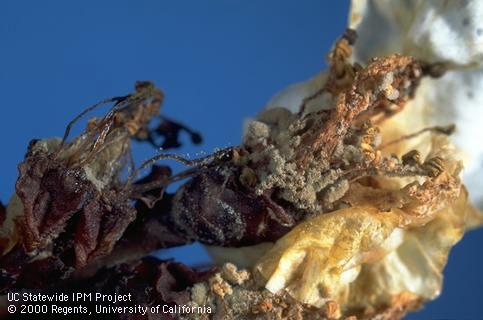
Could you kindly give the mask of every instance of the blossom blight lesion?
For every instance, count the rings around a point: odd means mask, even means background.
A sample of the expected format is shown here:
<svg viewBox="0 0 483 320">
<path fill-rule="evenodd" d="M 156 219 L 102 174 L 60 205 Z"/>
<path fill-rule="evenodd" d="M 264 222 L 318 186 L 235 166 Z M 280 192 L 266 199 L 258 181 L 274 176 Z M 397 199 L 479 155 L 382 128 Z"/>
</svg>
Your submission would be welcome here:
<svg viewBox="0 0 483 320">
<path fill-rule="evenodd" d="M 257 262 L 255 269 L 266 282 L 265 287 L 273 293 L 286 292 L 299 301 L 318 307 L 336 303 L 341 311 L 337 317 L 355 315 L 359 318 L 393 319 L 402 317 L 409 311 L 420 308 L 426 301 L 436 298 L 442 291 L 443 272 L 450 250 L 461 238 L 466 231 L 483 223 L 483 216 L 471 203 L 467 189 L 460 177 L 464 164 L 471 167 L 462 178 L 469 183 L 469 194 L 475 193 L 474 199 L 481 199 L 472 177 L 468 177 L 468 172 L 478 172 L 478 148 L 467 152 L 468 141 L 461 143 L 464 133 L 474 145 L 476 136 L 460 126 L 471 125 L 470 112 L 464 106 L 468 103 L 472 111 L 476 102 L 461 98 L 461 93 L 468 89 L 461 79 L 467 74 L 479 74 L 481 53 L 467 41 L 468 48 L 445 50 L 441 36 L 427 24 L 420 22 L 424 14 L 440 25 L 445 16 L 459 17 L 455 2 L 442 9 L 443 3 L 435 1 L 398 5 L 382 1 L 353 1 L 350 25 L 358 31 L 359 38 L 355 45 L 352 62 L 364 65 L 373 63 L 375 57 L 382 57 L 396 52 L 413 56 L 424 65 L 447 63 L 446 74 L 442 77 L 423 66 L 423 71 L 434 77 L 423 78 L 414 93 L 401 108 L 394 109 L 394 103 L 376 105 L 372 102 L 368 109 L 386 108 L 389 113 L 367 113 L 366 119 L 371 120 L 380 135 L 381 143 L 364 149 L 366 153 L 376 155 L 372 159 L 394 159 L 394 166 L 418 164 L 427 171 L 427 175 L 394 175 L 388 170 L 376 170 L 364 177 L 354 177 L 344 195 L 336 201 L 331 212 L 322 212 L 306 219 L 278 241 Z M 313 79 L 289 88 L 278 95 L 268 106 L 268 112 L 280 105 L 294 112 L 298 109 L 290 101 L 308 101 L 303 96 L 307 91 L 315 92 L 321 97 L 331 77 L 320 75 Z M 481 10 L 467 12 L 472 8 L 480 8 L 470 1 L 459 9 L 469 14 L 467 24 L 475 27 L 478 22 L 475 18 Z M 378 22 L 389 24 L 385 37 L 378 37 L 374 31 Z M 445 32 L 459 34 L 462 27 L 450 22 Z M 417 32 L 418 28 L 432 40 L 427 43 L 421 42 Z M 456 123 L 456 137 L 447 137 L 453 130 L 448 125 L 450 120 Z M 318 83 L 319 89 L 311 88 Z M 469 161 L 468 154 L 474 157 Z"/>
</svg>

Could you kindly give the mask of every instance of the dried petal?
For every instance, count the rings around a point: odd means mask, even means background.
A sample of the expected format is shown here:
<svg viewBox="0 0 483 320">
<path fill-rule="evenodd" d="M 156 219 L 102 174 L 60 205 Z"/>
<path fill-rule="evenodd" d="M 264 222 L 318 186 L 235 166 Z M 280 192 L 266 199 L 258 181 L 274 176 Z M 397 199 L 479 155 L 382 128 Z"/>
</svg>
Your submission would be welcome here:
<svg viewBox="0 0 483 320">
<path fill-rule="evenodd" d="M 269 291 L 276 293 L 283 289 L 287 290 L 293 297 L 302 302 L 318 306 L 322 306 L 327 300 L 333 300 L 337 298 L 341 290 L 357 276 L 359 272 L 360 265 L 374 259 L 374 252 L 381 249 L 390 237 L 396 237 L 399 220 L 397 214 L 391 211 L 382 213 L 370 207 L 353 207 L 348 209 L 343 209 L 330 213 L 319 215 L 300 224 L 275 244 L 274 248 L 269 251 L 256 267 L 259 272 L 268 280 L 266 287 Z"/>
<path fill-rule="evenodd" d="M 261 259 L 256 268 L 267 280 L 266 288 L 274 293 L 285 290 L 299 301 L 322 307 L 327 301 L 337 301 L 350 314 L 370 307 L 377 310 L 393 306 L 392 301 L 396 296 L 408 293 L 412 295 L 411 303 L 435 298 L 441 292 L 442 274 L 450 248 L 461 238 L 465 226 L 466 194 L 462 193 L 458 201 L 449 207 L 438 211 L 434 220 L 422 227 L 406 229 L 401 223 L 404 219 L 397 210 L 385 212 L 369 207 L 354 207 L 338 210 L 332 213 L 317 216 L 301 224 L 284 237 Z"/>
<path fill-rule="evenodd" d="M 157 115 L 163 96 L 161 92 L 148 82 L 141 82 L 136 84 L 136 93 L 127 96 L 110 99 L 103 102 L 115 102 L 114 107 L 101 119 L 92 119 L 83 133 L 68 143 L 67 138 L 71 127 L 80 117 L 100 104 L 95 105 L 83 112 L 68 125 L 63 139 L 35 140 L 31 142 L 25 158 L 19 165 L 19 176 L 16 186 L 16 194 L 11 200 L 0 234 L 8 236 L 8 243 L 2 245 L 2 271 L 6 280 L 2 290 L 12 286 L 27 288 L 34 288 L 51 285 L 66 277 L 75 269 L 79 269 L 91 262 L 109 254 L 128 226 L 136 218 L 136 210 L 130 202 L 130 185 L 126 186 L 122 178 L 122 172 L 127 169 L 130 152 L 130 137 L 139 138 L 153 116 Z M 32 268 L 41 268 L 46 270 L 41 274 L 31 273 Z"/>
<path fill-rule="evenodd" d="M 29 155 L 19 166 L 20 175 L 16 185 L 16 192 L 23 205 L 23 215 L 17 220 L 21 233 L 22 243 L 28 252 L 37 248 L 46 246 L 50 240 L 57 237 L 64 229 L 68 220 L 93 198 L 95 188 L 92 183 L 88 181 L 84 171 L 78 168 L 72 169 L 67 168 L 64 164 L 45 154 L 36 153 Z"/>
<path fill-rule="evenodd" d="M 236 169 L 226 166 L 222 168 L 216 168 L 206 173 L 204 172 L 195 176 L 178 190 L 173 200 L 173 208 L 171 214 L 171 219 L 175 227 L 182 233 L 193 239 L 209 244 L 215 244 L 229 246 L 237 246 L 248 245 L 260 242 L 260 239 L 273 240 L 288 232 L 289 227 L 281 225 L 271 213 L 275 205 L 266 204 L 269 200 L 241 187 L 236 181 Z"/>
<path fill-rule="evenodd" d="M 113 193 L 113 197 L 107 202 L 97 199 L 91 202 L 84 207 L 83 213 L 77 225 L 74 248 L 76 255 L 76 267 L 82 267 L 89 261 L 105 255 L 111 252 L 116 242 L 120 239 L 127 227 L 136 218 L 136 211 L 125 199 L 117 198 Z"/>
</svg>

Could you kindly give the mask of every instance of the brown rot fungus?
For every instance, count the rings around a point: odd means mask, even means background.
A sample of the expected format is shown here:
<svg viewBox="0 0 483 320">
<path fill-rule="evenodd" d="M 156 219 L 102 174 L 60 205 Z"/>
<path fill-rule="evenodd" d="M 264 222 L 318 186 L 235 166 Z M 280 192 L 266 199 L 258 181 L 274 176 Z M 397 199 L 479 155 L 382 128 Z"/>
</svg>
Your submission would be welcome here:
<svg viewBox="0 0 483 320">
<path fill-rule="evenodd" d="M 330 70 L 302 86 L 311 88 L 304 91 L 298 106 L 287 108 L 284 99 L 294 101 L 283 94 L 275 98 L 246 128 L 243 144 L 233 150 L 229 159 L 200 171 L 178 190 L 173 200 L 172 221 L 179 231 L 208 245 L 218 263 L 235 261 L 241 265 L 252 267 L 255 276 L 266 290 L 279 297 L 285 297 L 320 310 L 321 317 L 338 318 L 343 317 L 389 319 L 399 318 L 409 311 L 420 307 L 424 301 L 435 298 L 441 291 L 442 273 L 449 250 L 461 237 L 465 229 L 482 222 L 482 217 L 468 204 L 466 191 L 460 179 L 462 164 L 448 138 L 454 131 L 454 125 L 436 125 L 409 132 L 411 119 L 422 117 L 421 111 L 406 108 L 415 98 L 422 78 L 442 76 L 436 71 L 441 65 L 423 62 L 411 57 L 397 54 L 371 59 L 366 66 L 351 62 L 351 53 L 356 34 L 349 30 L 336 44 L 329 58 Z M 316 319 L 305 307 L 301 307 L 299 315 Z M 298 94 L 299 86 L 288 89 L 287 95 Z M 266 243 L 279 239 L 274 245 Z"/>
<path fill-rule="evenodd" d="M 442 93 L 437 84 L 449 80 L 451 87 L 460 80 L 454 73 L 466 73 L 482 57 L 469 49 L 462 64 L 431 45 L 441 40 L 437 34 L 431 40 L 428 50 L 413 36 L 402 36 L 407 42 L 399 50 L 382 50 L 387 43 L 377 43 L 380 53 L 372 54 L 372 33 L 366 30 L 365 15 L 372 15 L 368 1 L 353 1 L 351 25 L 363 32 L 348 29 L 335 44 L 328 56 L 329 68 L 309 80 L 289 87 L 274 97 L 254 119 L 246 123 L 242 144 L 220 150 L 194 161 L 163 151 L 181 146 L 180 133 L 187 133 L 194 144 L 202 143 L 200 134 L 159 114 L 164 95 L 151 82 L 137 82 L 134 94 L 108 99 L 86 109 L 69 124 L 62 139 L 33 140 L 19 168 L 16 191 L 6 208 L 0 203 L 0 316 L 4 314 L 5 294 L 12 290 L 63 290 L 68 292 L 89 292 L 91 290 L 110 293 L 134 294 L 134 299 L 129 302 L 143 308 L 163 304 L 176 310 L 168 315 L 151 311 L 144 314 L 112 314 L 112 319 L 356 319 L 393 320 L 419 308 L 442 292 L 442 274 L 450 250 L 467 230 L 483 224 L 483 215 L 469 203 L 474 188 L 468 192 L 460 176 L 465 159 L 451 141 L 453 133 L 458 135 L 458 122 L 455 127 L 448 115 L 434 117 L 434 92 L 447 95 L 445 101 L 439 103 L 459 116 L 466 105 L 448 105 L 447 93 Z M 197 270 L 171 261 L 145 257 L 156 249 L 186 244 L 197 240 L 205 245 L 214 258 L 215 265 Z M 421 10 L 435 15 L 433 22 L 457 7 L 448 5 L 433 11 L 434 1 L 407 3 L 401 16 L 389 14 L 398 6 L 383 0 L 371 1 L 396 24 L 411 16 L 414 28 L 432 33 L 423 22 L 420 26 L 409 12 Z M 135 167 L 131 154 L 131 140 L 152 144 L 164 150 Z M 82 134 L 68 141 L 71 128 L 85 114 L 103 104 L 112 104 L 104 117 L 91 119 Z M 176 173 L 169 166 L 157 164 L 160 160 L 171 159 L 188 167 Z M 177 182 L 181 185 L 171 194 L 167 187 Z M 141 177 L 144 168 L 151 172 Z"/>
<path fill-rule="evenodd" d="M 304 100 L 299 112 L 294 114 L 285 109 L 275 108 L 264 111 L 248 125 L 244 143 L 233 150 L 230 160 L 199 172 L 178 191 L 174 199 L 172 212 L 173 222 L 178 228 L 195 239 L 205 243 L 226 246 L 241 246 L 276 240 L 290 230 L 298 222 L 310 216 L 331 211 L 346 204 L 342 200 L 354 181 L 376 176 L 436 178 L 444 169 L 444 163 L 439 157 L 427 157 L 423 162 L 416 149 L 401 157 L 384 155 L 380 149 L 381 139 L 380 129 L 374 124 L 382 121 L 391 114 L 403 109 L 406 102 L 413 96 L 421 78 L 425 75 L 421 63 L 409 57 L 396 55 L 375 59 L 365 68 L 348 63 L 355 34 L 350 29 L 337 43 L 330 57 L 331 65 L 326 84 L 312 96 Z M 319 104 L 313 102 L 323 99 Z"/>
</svg>

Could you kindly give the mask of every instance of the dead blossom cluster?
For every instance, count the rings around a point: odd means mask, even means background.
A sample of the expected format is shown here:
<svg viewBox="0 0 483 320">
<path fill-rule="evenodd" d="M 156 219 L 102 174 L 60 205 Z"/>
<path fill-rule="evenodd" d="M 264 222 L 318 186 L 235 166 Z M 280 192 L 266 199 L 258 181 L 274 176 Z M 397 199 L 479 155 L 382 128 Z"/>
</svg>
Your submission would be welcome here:
<svg viewBox="0 0 483 320">
<path fill-rule="evenodd" d="M 297 112 L 275 107 L 263 111 L 248 126 L 242 144 L 193 161 L 163 151 L 136 168 L 132 162 L 131 141 L 144 141 L 165 149 L 179 147 L 179 132 L 186 131 L 194 143 L 201 143 L 201 136 L 196 132 L 159 114 L 164 94 L 149 82 L 137 82 L 134 94 L 105 100 L 112 106 L 103 118 L 91 118 L 82 134 L 69 140 L 70 128 L 85 114 L 101 104 L 88 108 L 69 124 L 62 139 L 32 140 L 20 165 L 15 193 L 7 207 L 0 205 L 0 292 L 27 289 L 51 290 L 57 288 L 84 291 L 86 278 L 98 289 L 133 295 L 141 305 L 166 303 L 189 304 L 193 307 L 209 305 L 216 319 L 287 319 L 362 318 L 393 319 L 435 297 L 441 288 L 441 274 L 448 252 L 464 231 L 469 213 L 465 190 L 459 178 L 461 167 L 446 136 L 452 128 L 434 127 L 418 132 L 396 132 L 388 124 L 407 112 L 406 104 L 413 98 L 423 77 L 439 76 L 440 65 L 425 63 L 408 56 L 396 54 L 372 59 L 365 67 L 351 61 L 356 34 L 349 29 L 336 43 L 329 57 L 330 66 L 323 85 L 312 94 L 304 98 Z M 224 247 L 242 247 L 271 243 L 250 270 L 240 270 L 232 264 L 200 273 L 178 263 L 141 258 L 158 248 L 187 244 L 192 241 Z M 161 159 L 173 159 L 188 165 L 186 170 L 174 174 L 169 167 L 155 164 Z M 172 195 L 165 190 L 169 184 L 183 180 L 184 184 Z M 407 141 L 421 139 L 421 148 L 410 148 Z M 202 315 L 177 315 L 172 318 L 204 319 Z M 143 168 L 151 167 L 151 173 L 140 178 Z M 411 271 L 399 282 L 393 280 L 402 276 L 404 268 Z"/>
</svg>

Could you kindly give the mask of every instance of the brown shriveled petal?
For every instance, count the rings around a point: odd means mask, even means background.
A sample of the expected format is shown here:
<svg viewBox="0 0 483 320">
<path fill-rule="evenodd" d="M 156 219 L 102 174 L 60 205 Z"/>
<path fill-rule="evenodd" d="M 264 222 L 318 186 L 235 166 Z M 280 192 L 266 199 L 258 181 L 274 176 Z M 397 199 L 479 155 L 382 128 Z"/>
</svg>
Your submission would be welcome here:
<svg viewBox="0 0 483 320">
<path fill-rule="evenodd" d="M 100 257 L 87 264 L 84 268 L 77 270 L 74 274 L 74 278 L 81 278 L 90 277 L 102 268 L 111 267 L 120 264 L 138 260 L 159 249 L 184 245 L 193 241 L 185 236 L 185 235 L 178 233 L 172 228 L 167 220 L 167 216 L 171 209 L 172 194 L 164 194 L 163 198 L 155 203 L 152 208 L 147 207 L 143 200 L 138 200 L 135 206 L 137 213 L 136 219 L 129 225 L 110 253 L 104 257 Z"/>
<path fill-rule="evenodd" d="M 398 97 L 392 101 L 396 105 L 404 105 L 408 99 L 412 96 L 421 76 L 423 75 L 420 65 L 417 61 L 410 57 L 395 54 L 384 58 L 374 59 L 368 66 L 368 67 L 357 72 L 351 87 L 348 91 L 341 93 L 338 97 L 336 106 L 331 113 L 328 120 L 312 127 L 302 136 L 301 145 L 305 147 L 299 149 L 297 157 L 299 165 L 303 167 L 316 151 L 327 158 L 331 157 L 337 145 L 344 137 L 349 127 L 360 114 L 372 107 L 376 105 L 382 100 L 387 100 L 385 82 L 385 78 L 390 73 L 393 78 L 390 84 L 392 90 L 398 91 Z"/>
<path fill-rule="evenodd" d="M 150 173 L 145 177 L 135 182 L 135 185 L 145 185 L 149 183 L 166 180 L 172 175 L 172 171 L 170 167 L 166 166 L 152 165 Z M 163 187 L 157 187 L 159 188 L 154 188 L 146 192 L 139 194 L 132 194 L 130 198 L 137 198 L 144 203 L 147 208 L 152 208 L 156 203 L 162 199 L 165 191 Z"/>
<path fill-rule="evenodd" d="M 16 184 L 16 192 L 23 205 L 23 215 L 19 216 L 16 221 L 21 234 L 21 242 L 27 252 L 44 247 L 61 232 L 63 231 L 69 219 L 95 197 L 96 190 L 92 183 L 88 181 L 83 170 L 78 168 L 72 169 L 68 168 L 61 162 L 46 154 L 35 153 L 27 155 L 24 161 L 19 164 L 19 177 Z"/>
<path fill-rule="evenodd" d="M 190 300 L 190 294 L 188 290 L 184 290 L 194 283 L 199 276 L 190 268 L 181 264 L 175 263 L 164 263 L 159 265 L 158 270 L 158 277 L 155 282 L 155 288 L 160 300 L 170 303 L 174 303 L 181 305 L 188 303 Z"/>
<path fill-rule="evenodd" d="M 145 258 L 140 260 L 118 265 L 112 268 L 100 270 L 96 275 L 86 279 L 81 279 L 73 284 L 69 284 L 69 288 L 74 288 L 81 291 L 92 291 L 92 288 L 99 292 L 126 294 L 131 293 L 131 305 L 138 304 L 144 306 L 167 305 L 171 306 L 178 305 L 186 305 L 191 301 L 190 288 L 195 284 L 206 280 L 214 273 L 214 269 L 203 271 L 198 271 L 179 263 L 165 261 L 161 261 L 155 258 Z M 149 312 L 147 315 L 132 314 L 132 315 L 127 314 L 114 319 L 134 319 L 139 320 L 158 319 L 178 319 L 176 315 L 154 314 Z"/>
<path fill-rule="evenodd" d="M 125 233 L 124 230 L 136 213 L 130 205 L 115 202 L 107 208 L 107 203 L 97 199 L 84 206 L 86 214 L 68 221 L 64 231 L 57 238 L 53 238 L 50 246 L 44 249 L 38 249 L 35 255 L 28 256 L 22 246 L 18 245 L 7 254 L 0 258 L 1 273 L 0 291 L 15 288 L 45 288 L 58 285 L 61 280 L 66 278 L 81 279 L 91 276 L 103 268 L 110 267 L 129 261 L 135 261 L 160 248 L 186 244 L 189 240 L 176 234 L 165 225 L 162 212 L 169 209 L 169 199 L 158 202 L 153 210 L 137 209 L 139 216 L 135 222 L 130 224 Z M 45 271 L 40 273 L 31 271 L 40 268 Z"/>
<path fill-rule="evenodd" d="M 24 214 L 17 218 L 17 224 L 22 233 L 21 244 L 8 255 L 3 257 L 1 263 L 5 279 L 3 288 L 12 286 L 28 288 L 54 284 L 69 273 L 75 268 L 79 270 L 78 274 L 94 272 L 103 266 L 139 258 L 158 248 L 188 243 L 188 240 L 175 234 L 165 226 L 164 222 L 160 219 L 164 215 L 160 211 L 170 207 L 170 198 L 157 203 L 156 212 L 140 205 L 136 210 L 124 195 L 115 191 L 105 191 L 101 194 L 85 177 L 80 169 L 67 169 L 57 162 L 44 155 L 36 153 L 27 157 L 21 165 L 21 175 L 17 184 L 19 196 L 25 207 Z M 39 263 L 46 269 L 59 270 L 59 272 L 43 273 L 41 278 L 38 273 L 25 274 Z M 141 213 L 140 220 L 131 227 L 124 238 L 122 237 L 129 224 L 135 219 L 137 211 Z M 119 243 L 113 255 L 109 255 L 118 241 Z M 17 278 L 23 279 L 21 283 L 14 284 Z M 89 263 L 89 268 L 82 272 L 82 268 Z M 25 252 L 31 252 L 31 257 L 26 256 Z M 37 256 L 48 256 L 46 260 Z M 32 163 L 33 168 L 28 166 Z"/>
<path fill-rule="evenodd" d="M 111 252 L 115 244 L 121 237 L 127 227 L 136 218 L 136 210 L 129 204 L 127 200 L 120 197 L 114 193 L 103 195 L 103 199 L 108 199 L 108 203 L 98 198 L 86 205 L 78 223 L 76 233 L 74 239 L 74 247 L 76 255 L 76 267 L 83 267 L 87 262 L 103 256 Z"/>
<path fill-rule="evenodd" d="M 76 225 L 75 235 L 71 235 L 75 252 L 75 267 L 82 267 L 91 259 L 109 253 L 115 243 L 121 236 L 129 223 L 135 218 L 136 212 L 125 197 L 120 196 L 113 191 L 101 194 L 87 178 L 82 168 L 71 169 L 64 166 L 62 162 L 42 153 L 29 154 L 19 166 L 20 175 L 17 184 L 17 194 L 23 203 L 24 213 L 16 219 L 18 227 L 21 232 L 21 242 L 27 252 L 31 252 L 36 249 L 41 250 L 54 243 L 58 236 L 72 224 Z"/>
<path fill-rule="evenodd" d="M 88 262 L 100 256 L 108 254 L 125 230 L 127 226 L 135 217 L 136 211 L 125 199 L 118 197 L 115 193 L 100 195 L 95 188 L 82 174 L 78 169 L 67 169 L 50 159 L 38 155 L 27 159 L 20 165 L 21 175 L 17 184 L 17 193 L 24 205 L 24 213 L 16 218 L 17 227 L 20 232 L 20 243 L 1 259 L 3 276 L 6 280 L 2 285 L 2 290 L 9 287 L 26 288 L 36 288 L 52 285 L 69 274 L 73 269 L 82 267 Z M 45 270 L 42 272 L 32 272 L 39 269 Z M 32 163 L 32 167 L 27 166 Z"/>
<path fill-rule="evenodd" d="M 124 286 L 126 290 L 136 289 L 138 288 L 150 293 L 150 297 L 146 299 L 141 295 L 134 298 L 141 303 L 148 301 L 156 301 L 159 303 L 171 303 L 186 304 L 190 300 L 188 288 L 194 284 L 206 280 L 214 271 L 213 269 L 206 271 L 196 271 L 180 263 L 161 261 L 154 258 L 145 258 L 143 260 L 120 266 L 112 270 L 114 274 L 126 268 L 132 270 L 132 273 Z M 152 291 L 144 289 L 152 287 Z"/>
<path fill-rule="evenodd" d="M 209 244 L 214 244 L 228 246 L 241 246 L 254 244 L 260 242 L 262 238 L 266 241 L 275 240 L 290 230 L 291 226 L 280 222 L 275 207 L 279 210 L 283 210 L 281 206 L 267 204 L 267 197 L 257 195 L 241 186 L 236 180 L 236 168 L 225 166 L 207 171 L 195 176 L 178 190 L 173 200 L 173 207 L 170 216 L 174 226 L 182 233 L 193 239 Z"/>
<path fill-rule="evenodd" d="M 349 190 L 346 194 L 340 201 L 353 206 L 364 206 L 369 205 L 374 206 L 382 211 L 388 211 L 396 208 L 401 210 L 402 225 L 420 226 L 433 219 L 435 213 L 451 204 L 459 195 L 461 187 L 459 180 L 451 176 L 446 173 L 434 179 L 428 179 L 422 184 L 416 182 L 410 183 L 399 189 L 394 189 L 376 188 L 362 185 L 356 182 L 351 185 Z"/>
</svg>

